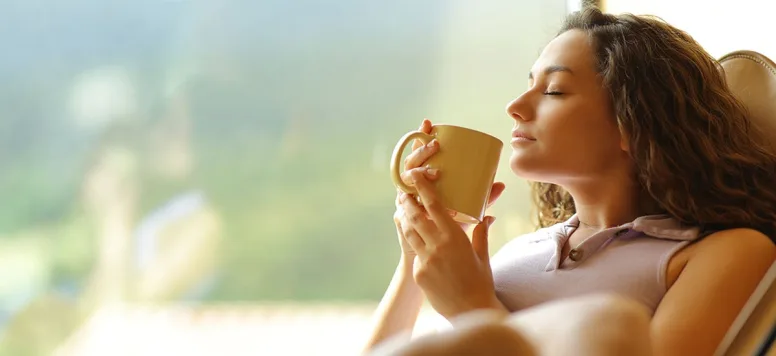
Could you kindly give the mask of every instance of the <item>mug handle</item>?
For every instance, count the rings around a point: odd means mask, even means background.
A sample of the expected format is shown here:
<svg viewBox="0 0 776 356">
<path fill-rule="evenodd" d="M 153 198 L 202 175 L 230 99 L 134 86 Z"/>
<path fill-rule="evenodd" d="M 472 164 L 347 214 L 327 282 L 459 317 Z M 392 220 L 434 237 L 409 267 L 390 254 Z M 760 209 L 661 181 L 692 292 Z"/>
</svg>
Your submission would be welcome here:
<svg viewBox="0 0 776 356">
<path fill-rule="evenodd" d="M 427 145 L 435 137 L 419 131 L 414 131 L 406 134 L 399 140 L 392 154 L 390 169 L 391 171 L 391 177 L 394 184 L 397 188 L 408 194 L 415 194 L 418 192 L 414 187 L 406 185 L 401 178 L 401 174 L 404 171 L 400 161 L 402 157 L 403 152 L 408 144 L 414 139 L 417 139 Z"/>
</svg>

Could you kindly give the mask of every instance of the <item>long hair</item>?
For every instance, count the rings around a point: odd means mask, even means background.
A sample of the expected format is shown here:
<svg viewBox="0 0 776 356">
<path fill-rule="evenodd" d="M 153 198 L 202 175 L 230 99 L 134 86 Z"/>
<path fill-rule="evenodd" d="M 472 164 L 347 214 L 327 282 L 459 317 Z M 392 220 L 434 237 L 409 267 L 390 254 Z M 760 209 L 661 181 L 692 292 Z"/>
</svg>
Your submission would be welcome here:
<svg viewBox="0 0 776 356">
<path fill-rule="evenodd" d="M 667 214 L 684 223 L 698 226 L 707 231 L 739 227 L 752 227 L 772 237 L 776 221 L 776 156 L 763 145 L 761 133 L 751 126 L 747 110 L 728 88 L 722 68 L 692 37 L 655 17 L 605 14 L 595 8 L 587 8 L 568 16 L 559 34 L 572 30 L 581 30 L 588 34 L 596 57 L 596 68 L 610 97 L 620 131 L 628 138 L 630 155 L 635 167 L 635 179 L 641 189 L 641 199 L 654 207 L 658 212 Z M 532 182 L 532 190 L 539 227 L 545 227 L 568 219 L 576 210 L 571 196 L 559 186 L 547 183 Z"/>
</svg>

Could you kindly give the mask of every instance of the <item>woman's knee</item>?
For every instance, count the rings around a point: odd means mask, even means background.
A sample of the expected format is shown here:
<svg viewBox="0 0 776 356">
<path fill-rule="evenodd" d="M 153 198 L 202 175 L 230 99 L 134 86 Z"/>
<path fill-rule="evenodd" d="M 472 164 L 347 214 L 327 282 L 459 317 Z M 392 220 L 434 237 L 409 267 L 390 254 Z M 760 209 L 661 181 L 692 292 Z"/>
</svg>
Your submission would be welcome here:
<svg viewBox="0 0 776 356">
<path fill-rule="evenodd" d="M 567 354 L 584 355 L 614 355 L 621 354 L 636 355 L 649 354 L 650 347 L 649 332 L 650 314 L 647 308 L 634 300 L 611 294 L 596 294 L 551 302 L 513 314 L 506 322 L 513 327 L 522 332 L 542 355 L 563 355 Z"/>
<path fill-rule="evenodd" d="M 580 354 L 611 355 L 650 355 L 650 323 L 651 317 L 648 309 L 642 304 L 634 300 L 617 295 L 603 294 L 580 298 L 577 312 L 568 317 L 568 327 L 565 338 L 570 343 L 576 344 Z"/>
<path fill-rule="evenodd" d="M 526 356 L 535 354 L 531 345 L 518 331 L 502 323 L 490 323 L 477 325 L 467 329 L 459 330 L 459 334 L 455 339 L 455 341 L 450 343 L 450 349 L 451 353 L 444 353 L 444 355 L 451 355 L 455 354 L 466 355 L 476 355 L 474 354 L 501 356 L 513 355 Z"/>
<path fill-rule="evenodd" d="M 507 325 L 496 323 L 477 323 L 466 327 L 456 328 L 442 333 L 426 335 L 390 350 L 386 349 L 380 350 L 372 355 L 411 356 L 476 355 L 511 356 L 531 356 L 535 354 L 530 343 L 515 330 Z"/>
<path fill-rule="evenodd" d="M 595 324 L 605 322 L 609 325 L 630 325 L 634 327 L 648 327 L 651 318 L 650 313 L 646 306 L 632 299 L 614 294 L 598 294 L 578 298 L 579 305 L 577 306 L 581 313 L 577 314 L 581 323 L 591 323 Z"/>
</svg>

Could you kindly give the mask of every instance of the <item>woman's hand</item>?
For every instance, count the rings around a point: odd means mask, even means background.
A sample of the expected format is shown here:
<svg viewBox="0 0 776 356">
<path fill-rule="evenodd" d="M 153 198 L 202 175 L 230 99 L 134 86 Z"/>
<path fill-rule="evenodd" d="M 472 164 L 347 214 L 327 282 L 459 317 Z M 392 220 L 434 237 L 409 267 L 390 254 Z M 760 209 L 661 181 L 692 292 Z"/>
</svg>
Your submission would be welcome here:
<svg viewBox="0 0 776 356">
<path fill-rule="evenodd" d="M 431 156 L 438 151 L 438 142 L 434 140 L 425 145 L 417 139 L 413 144 L 413 150 L 407 157 L 404 162 L 404 171 L 401 176 L 402 180 L 408 185 L 414 185 L 411 175 L 414 170 L 426 176 L 430 180 L 434 180 L 437 176 L 434 171 L 429 172 L 425 167 L 422 167 Z M 416 256 L 415 252 L 405 239 L 402 227 L 401 222 L 405 214 L 403 207 L 398 200 L 404 192 L 398 191 L 395 202 L 396 208 L 394 215 L 394 221 L 397 231 L 402 252 L 402 260 L 410 265 L 414 262 Z M 432 125 L 429 119 L 424 119 L 420 126 L 419 131 L 427 134 L 431 134 Z"/>
<path fill-rule="evenodd" d="M 413 150 L 407 157 L 404 162 L 404 171 L 401 175 L 403 182 L 411 187 L 415 185 L 412 174 L 420 174 L 432 181 L 439 177 L 439 172 L 434 170 L 430 170 L 423 166 L 439 149 L 439 145 L 438 141 L 434 140 L 425 145 L 417 139 L 413 144 Z M 394 216 L 394 220 L 402 252 L 402 260 L 408 264 L 412 265 L 417 254 L 405 239 L 401 222 L 405 215 L 404 207 L 399 202 L 400 197 L 405 193 L 399 191 L 395 200 L 396 210 Z M 488 208 L 500 197 L 505 188 L 504 183 L 496 182 L 492 186 L 487 205 Z M 418 130 L 427 134 L 431 134 L 432 128 L 432 124 L 430 120 L 424 118 Z M 460 227 L 464 230 L 469 229 L 469 224 L 459 223 Z M 451 216 L 455 215 L 455 211 L 448 211 Z"/>
<path fill-rule="evenodd" d="M 403 218 L 399 218 L 403 237 L 416 255 L 414 266 L 414 277 L 416 282 L 423 290 L 429 302 L 435 310 L 448 319 L 465 312 L 477 309 L 489 309 L 506 310 L 496 297 L 489 260 L 488 241 L 488 229 L 494 220 L 493 216 L 487 216 L 473 229 L 471 242 L 459 223 L 454 220 L 438 198 L 434 186 L 421 169 L 413 169 L 409 174 L 424 206 L 419 205 L 413 197 L 407 194 L 400 194 L 399 202 L 404 211 Z M 500 184 L 491 201 L 495 201 L 503 190 L 503 184 Z"/>
</svg>

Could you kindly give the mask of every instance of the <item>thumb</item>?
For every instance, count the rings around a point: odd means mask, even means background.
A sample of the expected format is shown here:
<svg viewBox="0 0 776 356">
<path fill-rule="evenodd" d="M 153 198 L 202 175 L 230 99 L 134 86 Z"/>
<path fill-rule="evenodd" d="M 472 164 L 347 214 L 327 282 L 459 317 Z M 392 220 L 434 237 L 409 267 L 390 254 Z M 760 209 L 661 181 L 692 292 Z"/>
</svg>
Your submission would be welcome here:
<svg viewBox="0 0 776 356">
<path fill-rule="evenodd" d="M 486 216 L 481 223 L 478 224 L 474 229 L 472 233 L 472 246 L 475 252 L 481 261 L 485 262 L 489 261 L 488 238 L 488 234 L 490 225 L 495 221 L 495 217 L 491 216 Z"/>
</svg>

